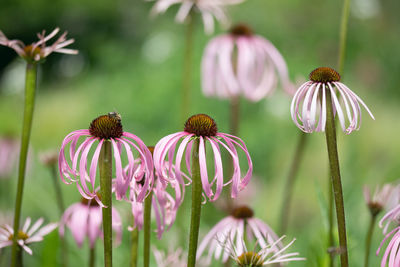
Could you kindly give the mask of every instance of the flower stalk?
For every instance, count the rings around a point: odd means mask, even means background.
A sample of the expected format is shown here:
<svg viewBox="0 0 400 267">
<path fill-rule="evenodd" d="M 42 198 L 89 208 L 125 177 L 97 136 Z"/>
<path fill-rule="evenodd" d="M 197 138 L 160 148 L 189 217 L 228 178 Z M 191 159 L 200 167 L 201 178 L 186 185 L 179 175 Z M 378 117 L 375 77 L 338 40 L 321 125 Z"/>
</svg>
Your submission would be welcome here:
<svg viewBox="0 0 400 267">
<path fill-rule="evenodd" d="M 326 96 L 328 105 L 326 105 L 327 115 L 326 132 L 326 139 L 329 159 L 334 198 L 335 200 L 337 222 L 338 226 L 339 242 L 340 248 L 339 248 L 342 267 L 348 267 L 348 263 L 347 240 L 346 233 L 345 216 L 343 196 L 341 180 L 337 148 L 336 135 L 336 131 L 333 110 L 331 103 L 332 103 L 332 99 L 331 92 L 327 90 Z"/>
<path fill-rule="evenodd" d="M 340 31 L 339 49 L 338 64 L 338 71 L 339 73 L 343 73 L 345 55 L 346 53 L 346 43 L 347 39 L 348 23 L 350 7 L 350 0 L 344 0 L 343 5 L 341 22 Z"/>
<path fill-rule="evenodd" d="M 286 185 L 283 194 L 284 194 L 283 199 L 281 212 L 280 225 L 281 228 L 279 233 L 284 234 L 286 231 L 288 226 L 289 220 L 291 201 L 293 194 L 294 186 L 302 157 L 304 149 L 307 139 L 307 134 L 301 131 L 298 143 L 296 149 L 286 181 Z"/>
<path fill-rule="evenodd" d="M 328 192 L 329 196 L 328 198 L 329 204 L 328 202 L 329 207 L 328 222 L 328 249 L 331 248 L 335 247 L 334 232 L 334 197 L 332 185 L 330 181 L 328 181 L 328 187 L 329 185 Z M 335 258 L 335 254 L 333 253 L 329 253 L 329 265 L 330 267 L 334 267 Z"/>
<path fill-rule="evenodd" d="M 19 163 L 18 174 L 18 180 L 16 198 L 14 216 L 14 221 L 13 225 L 14 233 L 18 233 L 20 222 L 23 192 L 24 186 L 26 167 L 27 157 L 29 146 L 30 136 L 31 132 L 35 101 L 35 94 L 37 83 L 37 63 L 27 63 L 26 69 L 25 84 L 25 102 L 23 120 L 23 125 L 21 139 L 21 143 Z M 19 260 L 16 258 L 22 257 L 22 253 L 17 243 L 17 235 L 13 235 L 13 242 L 11 258 L 11 266 L 16 267 Z"/>
<path fill-rule="evenodd" d="M 89 254 L 89 267 L 95 267 L 95 247 L 90 247 Z"/>
<path fill-rule="evenodd" d="M 132 230 L 131 237 L 131 267 L 137 267 L 138 265 L 138 251 L 139 235 L 139 231 L 137 227 L 136 227 Z"/>
<path fill-rule="evenodd" d="M 100 163 L 100 183 L 101 199 L 104 206 L 102 209 L 103 226 L 104 246 L 104 267 L 112 267 L 112 196 L 112 151 L 111 144 L 110 140 L 105 140 L 101 149 L 99 161 Z"/>
<path fill-rule="evenodd" d="M 145 200 L 144 205 L 144 253 L 143 257 L 144 261 L 144 267 L 149 267 L 150 257 L 150 241 L 151 221 L 151 215 L 152 195 L 152 191 L 151 191 Z"/>
<path fill-rule="evenodd" d="M 200 223 L 201 212 L 202 192 L 202 184 L 200 175 L 199 152 L 199 140 L 200 139 L 196 138 L 193 145 L 192 156 L 192 205 L 191 216 L 190 235 L 189 239 L 188 262 L 188 267 L 194 267 L 196 263 L 196 254 L 197 250 L 198 238 Z"/>
<path fill-rule="evenodd" d="M 369 261 L 370 249 L 373 235 L 374 229 L 374 227 L 376 223 L 377 214 L 371 214 L 371 218 L 367 234 L 365 246 L 365 262 L 364 266 L 367 267 L 369 266 Z"/>
</svg>

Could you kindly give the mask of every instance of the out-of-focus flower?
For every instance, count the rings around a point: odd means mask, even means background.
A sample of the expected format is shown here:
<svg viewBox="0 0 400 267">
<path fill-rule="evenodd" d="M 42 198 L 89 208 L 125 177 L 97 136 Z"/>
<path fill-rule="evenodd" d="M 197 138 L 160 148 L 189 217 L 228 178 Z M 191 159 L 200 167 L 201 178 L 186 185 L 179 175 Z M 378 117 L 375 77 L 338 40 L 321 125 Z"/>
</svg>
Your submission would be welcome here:
<svg viewBox="0 0 400 267">
<path fill-rule="evenodd" d="M 59 225 L 56 223 L 52 223 L 47 225 L 40 228 L 43 223 L 43 218 L 38 219 L 31 227 L 31 218 L 28 217 L 26 220 L 24 225 L 22 229 L 18 231 L 17 237 L 17 241 L 18 245 L 24 249 L 28 254 L 32 255 L 32 251 L 27 245 L 31 243 L 38 242 L 42 241 L 44 236 L 48 234 L 55 229 Z M 7 224 L 5 224 L 0 226 L 0 248 L 8 246 L 12 246 L 14 233 L 13 228 Z"/>
<path fill-rule="evenodd" d="M 207 259 L 210 264 L 213 253 L 216 260 L 220 260 L 222 254 L 222 262 L 226 262 L 229 258 L 228 250 L 223 250 L 224 243 L 231 242 L 236 244 L 235 250 L 241 254 L 244 250 L 244 244 L 241 240 L 245 238 L 248 240 L 256 239 L 261 248 L 267 247 L 270 243 L 275 245 L 269 249 L 278 252 L 283 247 L 281 243 L 277 242 L 279 238 L 269 226 L 259 219 L 253 217 L 253 210 L 246 206 L 240 206 L 233 210 L 231 215 L 223 219 L 213 227 L 207 235 L 203 239 L 199 246 L 197 253 L 199 258 L 206 249 L 209 250 Z"/>
<path fill-rule="evenodd" d="M 12 173 L 12 172 L 16 165 L 19 153 L 20 142 L 16 139 L 11 137 L 3 136 L 4 137 L 0 137 L 0 178 L 9 178 Z"/>
<path fill-rule="evenodd" d="M 253 167 L 249 153 L 246 146 L 242 140 L 238 137 L 223 133 L 219 133 L 215 122 L 212 118 L 204 114 L 198 114 L 191 117 L 186 121 L 184 131 L 168 135 L 160 140 L 155 147 L 154 154 L 154 165 L 159 178 L 175 183 L 174 181 L 181 185 L 184 191 L 184 181 L 182 177 L 181 164 L 183 157 L 185 157 L 186 168 L 191 178 L 191 157 L 192 147 L 195 139 L 199 139 L 199 160 L 201 181 L 205 196 L 211 201 L 217 200 L 221 193 L 224 186 L 232 183 L 232 189 L 231 196 L 236 197 L 238 193 L 248 184 L 251 178 Z M 220 149 L 220 145 L 226 149 L 231 156 L 233 161 L 233 176 L 226 182 L 224 182 L 223 168 Z M 214 156 L 214 163 L 215 175 L 211 182 L 209 181 L 205 148 L 207 140 L 211 146 L 212 152 Z M 244 177 L 241 177 L 241 172 L 238 154 L 236 148 L 237 147 L 245 153 L 249 167 L 247 172 Z M 181 204 L 181 199 L 177 196 L 177 204 Z M 177 149 L 176 158 L 174 155 Z M 179 145 L 178 144 L 181 139 L 183 139 Z M 212 188 L 215 187 L 215 192 Z"/>
<path fill-rule="evenodd" d="M 115 164 L 116 177 L 115 182 L 115 189 L 116 197 L 119 201 L 125 196 L 133 179 L 139 182 L 143 180 L 143 186 L 137 197 L 138 201 L 142 202 L 153 184 L 153 163 L 150 151 L 140 138 L 131 133 L 123 132 L 120 114 L 112 112 L 107 115 L 101 116 L 93 120 L 88 130 L 83 129 L 75 131 L 67 135 L 62 144 L 59 156 L 59 166 L 60 176 L 64 183 L 69 184 L 78 181 L 77 176 L 79 176 L 80 183 L 77 183 L 78 190 L 85 199 L 94 199 L 101 205 L 103 205 L 97 196 L 95 189 L 95 183 L 97 172 L 100 152 L 104 142 L 111 142 L 113 149 L 113 153 Z M 89 153 L 93 145 L 98 140 L 98 144 L 92 157 L 89 172 L 88 171 L 88 163 Z M 122 166 L 122 158 L 124 148 L 128 162 L 128 166 L 124 169 Z M 69 154 L 72 165 L 66 160 L 64 151 L 70 142 Z M 132 150 L 136 150 L 139 154 L 140 161 L 135 161 L 135 158 Z M 86 139 L 76 149 L 79 137 L 86 137 Z M 88 181 L 91 187 L 86 186 Z M 140 166 L 136 165 L 140 162 Z"/>
<path fill-rule="evenodd" d="M 361 124 L 361 110 L 360 103 L 366 109 L 370 116 L 374 119 L 374 117 L 363 101 L 352 91 L 345 85 L 340 82 L 340 75 L 334 69 L 327 67 L 320 67 L 311 72 L 309 76 L 310 80 L 300 86 L 293 98 L 291 105 L 291 113 L 292 119 L 298 128 L 307 133 L 315 132 L 321 132 L 325 131 L 327 115 L 326 104 L 333 106 L 334 116 L 338 116 L 341 127 L 346 134 L 350 134 L 353 130 L 358 130 Z M 327 103 L 326 95 L 329 91 L 331 95 L 332 103 Z M 348 122 L 346 122 L 346 118 L 344 113 L 346 113 Z M 337 91 L 341 97 L 337 97 Z"/>
<path fill-rule="evenodd" d="M 170 250 L 167 255 L 162 251 L 157 250 L 154 246 L 153 251 L 156 262 L 158 267 L 185 267 L 187 262 L 186 257 L 183 252 L 181 247 L 175 250 L 176 251 Z"/>
<path fill-rule="evenodd" d="M 57 150 L 49 150 L 47 151 L 42 152 L 39 154 L 39 158 L 42 164 L 46 166 L 52 166 L 56 164 L 57 164 L 58 160 L 58 155 L 59 155 Z"/>
<path fill-rule="evenodd" d="M 257 243 L 253 250 L 249 251 L 246 246 L 245 242 L 242 238 L 236 241 L 236 246 L 233 240 L 229 238 L 223 237 L 221 243 L 224 249 L 235 262 L 241 267 L 257 267 L 270 265 L 274 264 L 278 264 L 281 266 L 286 263 L 292 261 L 300 261 L 305 260 L 305 258 L 297 257 L 300 254 L 296 252 L 284 254 L 285 250 L 286 250 L 294 243 L 295 239 L 293 239 L 287 246 L 280 248 L 277 246 L 281 244 L 281 240 L 286 236 L 282 236 L 282 237 L 275 241 L 274 243 L 268 244 L 260 249 L 261 250 L 256 251 Z"/>
<path fill-rule="evenodd" d="M 381 267 L 396 267 L 400 266 L 400 227 L 397 227 L 385 236 L 385 237 L 381 243 L 380 246 L 377 251 L 376 254 L 378 256 L 383 245 L 386 241 L 388 239 L 393 235 L 393 236 L 388 245 L 383 256 L 381 263 Z"/>
<path fill-rule="evenodd" d="M 171 6 L 175 4 L 181 4 L 180 8 L 176 16 L 176 22 L 183 23 L 187 18 L 192 9 L 199 12 L 201 14 L 204 25 L 205 32 L 209 34 L 214 31 L 214 18 L 220 22 L 224 25 L 229 25 L 229 20 L 226 14 L 226 6 L 229 5 L 239 4 L 245 0 L 157 0 L 152 10 L 152 15 L 163 13 Z"/>
<path fill-rule="evenodd" d="M 70 229 L 75 240 L 80 248 L 86 236 L 89 240 L 90 247 L 93 248 L 97 239 L 103 236 L 102 227 L 102 210 L 96 201 L 86 199 L 82 198 L 81 202 L 72 205 L 66 209 L 61 219 L 59 231 L 61 236 L 65 236 L 65 226 Z M 119 245 L 121 241 L 122 235 L 122 225 L 120 216 L 117 210 L 113 206 L 112 211 L 112 227 L 116 234 L 116 241 Z"/>
<path fill-rule="evenodd" d="M 255 35 L 249 27 L 243 24 L 239 24 L 232 28 L 229 34 L 220 35 L 211 40 L 205 49 L 202 61 L 202 85 L 203 91 L 206 96 L 214 96 L 222 98 L 229 98 L 242 95 L 247 99 L 251 101 L 258 101 L 271 94 L 277 86 L 278 79 L 282 87 L 290 95 L 294 95 L 294 87 L 289 79 L 287 66 L 282 56 L 276 48 L 266 39 L 258 35 Z"/>
<path fill-rule="evenodd" d="M 390 184 L 386 184 L 381 188 L 377 187 L 372 198 L 371 195 L 370 188 L 366 186 L 364 186 L 364 190 L 363 190 L 366 203 L 370 211 L 372 216 L 376 216 L 377 215 L 388 205 L 390 200 L 393 199 L 393 191 L 397 188 Z"/>
<path fill-rule="evenodd" d="M 64 48 L 73 43 L 74 43 L 74 39 L 66 39 L 67 32 L 64 32 L 51 46 L 46 46 L 46 42 L 53 38 L 59 32 L 59 28 L 55 28 L 47 37 L 44 30 L 40 33 L 37 34 L 39 41 L 33 43 L 29 45 L 25 45 L 22 41 L 18 40 L 10 40 L 6 37 L 2 31 L 0 31 L 0 45 L 7 46 L 13 49 L 16 53 L 27 61 L 32 63 L 41 61 L 49 55 L 54 52 L 66 54 L 76 54 L 79 52 L 77 50 Z"/>
</svg>

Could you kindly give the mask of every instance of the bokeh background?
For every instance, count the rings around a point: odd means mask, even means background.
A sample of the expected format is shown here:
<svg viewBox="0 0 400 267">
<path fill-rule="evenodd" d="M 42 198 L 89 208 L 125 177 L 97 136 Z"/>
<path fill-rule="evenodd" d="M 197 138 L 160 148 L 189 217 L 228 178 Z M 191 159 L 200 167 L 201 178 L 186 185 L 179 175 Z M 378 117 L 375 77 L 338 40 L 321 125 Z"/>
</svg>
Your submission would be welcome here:
<svg viewBox="0 0 400 267">
<path fill-rule="evenodd" d="M 147 145 L 153 145 L 162 137 L 170 133 L 182 130 L 184 121 L 180 117 L 181 85 L 185 26 L 173 22 L 178 7 L 173 7 L 160 17 L 152 18 L 148 15 L 153 3 L 140 0 L 61 0 L 53 2 L 46 0 L 2 0 L 0 6 L 0 29 L 11 39 L 20 39 L 27 43 L 34 41 L 42 29 L 49 31 L 58 26 L 77 41 L 71 47 L 80 51 L 78 56 L 52 55 L 40 66 L 36 105 L 31 142 L 31 162 L 26 181 L 22 217 L 45 218 L 47 222 L 60 220 L 50 173 L 39 161 L 38 153 L 50 149 L 58 149 L 64 137 L 71 131 L 84 128 L 97 116 L 112 111 L 122 114 L 124 129 L 141 137 Z M 343 81 L 367 103 L 375 117 L 375 122 L 364 113 L 361 130 L 348 136 L 338 131 L 339 152 L 345 198 L 351 266 L 363 266 L 365 236 L 369 222 L 369 214 L 362 195 L 362 185 L 376 186 L 388 182 L 395 182 L 400 174 L 399 154 L 400 70 L 400 2 L 396 0 L 352 0 L 345 66 L 343 75 Z M 326 0 L 250 0 L 229 9 L 233 22 L 244 22 L 252 26 L 255 32 L 269 39 L 280 51 L 286 60 L 293 81 L 303 81 L 311 70 L 319 66 L 336 67 L 342 1 Z M 256 103 L 241 102 L 241 116 L 240 135 L 248 146 L 254 163 L 253 191 L 245 201 L 255 209 L 256 216 L 267 222 L 273 229 L 277 229 L 284 183 L 299 134 L 291 120 L 289 110 L 290 98 L 278 89 L 272 97 Z M 328 167 L 324 134 L 316 133 L 309 138 L 296 185 L 291 219 L 286 241 L 297 238 L 292 250 L 308 258 L 306 262 L 294 262 L 290 266 L 327 266 L 326 252 Z M 25 63 L 10 49 L 0 46 L 0 134 L 19 137 L 22 124 L 24 76 Z M 221 132 L 229 131 L 229 101 L 207 99 L 201 94 L 200 65 L 203 49 L 212 36 L 206 36 L 199 20 L 195 27 L 194 70 L 190 113 L 206 113 L 214 117 Z M 54 231 L 43 242 L 32 245 L 34 256 L 25 255 L 26 266 L 56 266 L 60 257 L 58 232 Z M 177 222 L 160 242 L 152 235 L 153 244 L 160 249 L 181 246 L 186 250 L 189 219 L 187 206 L 179 211 Z M 115 266 L 127 266 L 129 259 L 129 234 L 126 228 L 130 223 L 128 203 L 114 203 L 124 216 L 124 234 L 122 244 L 114 250 Z M 1 179 L 1 212 L 12 219 L 17 171 L 7 179 Z M 210 202 L 203 209 L 200 238 L 226 214 Z M 68 231 L 69 266 L 87 265 L 88 250 L 87 243 L 79 250 Z M 62 184 L 66 205 L 79 201 L 80 196 L 75 187 Z M 373 256 L 383 236 L 377 228 L 372 243 L 371 266 L 377 266 L 381 257 Z M 98 242 L 97 266 L 102 266 L 102 243 Z M 8 251 L 3 250 L 0 261 L 1 266 L 7 261 Z M 223 33 L 225 29 L 217 28 L 216 34 Z"/>
</svg>

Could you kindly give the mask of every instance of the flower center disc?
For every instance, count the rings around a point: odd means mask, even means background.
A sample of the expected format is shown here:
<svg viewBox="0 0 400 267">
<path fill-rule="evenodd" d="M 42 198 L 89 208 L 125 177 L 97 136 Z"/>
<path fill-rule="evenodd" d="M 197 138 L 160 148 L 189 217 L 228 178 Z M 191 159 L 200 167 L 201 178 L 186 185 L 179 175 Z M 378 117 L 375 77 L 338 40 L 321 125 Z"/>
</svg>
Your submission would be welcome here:
<svg viewBox="0 0 400 267">
<path fill-rule="evenodd" d="M 35 47 L 34 49 L 32 45 L 28 45 L 24 47 L 24 52 L 26 53 L 27 57 L 28 57 L 33 60 L 34 59 L 36 55 L 40 55 L 41 53 L 41 48 L 39 47 Z"/>
<path fill-rule="evenodd" d="M 21 230 L 19 230 L 17 235 L 17 239 L 20 240 L 25 240 L 29 238 L 29 237 L 26 233 Z M 14 238 L 13 234 L 11 234 L 8 239 L 9 240 L 13 240 L 13 236 Z"/>
<path fill-rule="evenodd" d="M 260 255 L 254 252 L 245 252 L 237 258 L 237 263 L 242 267 L 255 267 L 262 266 L 262 261 Z"/>
<path fill-rule="evenodd" d="M 110 112 L 108 115 L 104 115 L 97 118 L 92 121 L 89 128 L 89 131 L 92 136 L 102 139 L 118 138 L 122 136 L 123 132 L 121 121 L 121 118 L 119 114 L 114 112 Z"/>
<path fill-rule="evenodd" d="M 184 131 L 190 133 L 194 134 L 197 136 L 215 136 L 217 133 L 217 126 L 214 120 L 209 116 L 205 114 L 199 114 L 191 116 L 187 121 L 186 120 Z"/>
<path fill-rule="evenodd" d="M 253 210 L 247 206 L 241 206 L 236 208 L 232 211 L 231 215 L 235 218 L 239 219 L 243 219 L 252 218 L 254 214 Z"/>
<path fill-rule="evenodd" d="M 341 78 L 338 72 L 331 68 L 327 67 L 319 67 L 311 72 L 309 76 L 310 80 L 316 82 L 324 83 L 331 82 L 340 81 L 340 77 Z"/>
<path fill-rule="evenodd" d="M 253 30 L 252 32 L 251 28 L 244 24 L 236 24 L 230 31 L 230 33 L 235 36 L 248 36 L 248 37 L 253 35 Z"/>
</svg>

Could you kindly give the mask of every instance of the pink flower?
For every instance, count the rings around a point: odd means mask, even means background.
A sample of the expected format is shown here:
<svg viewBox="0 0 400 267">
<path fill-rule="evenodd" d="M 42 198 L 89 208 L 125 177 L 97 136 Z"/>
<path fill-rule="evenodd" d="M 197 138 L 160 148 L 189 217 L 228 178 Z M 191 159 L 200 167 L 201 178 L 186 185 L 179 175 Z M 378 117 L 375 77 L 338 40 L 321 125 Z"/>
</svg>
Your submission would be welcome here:
<svg viewBox="0 0 400 267">
<path fill-rule="evenodd" d="M 226 25 L 229 23 L 226 13 L 225 6 L 237 4 L 242 2 L 245 0 L 157 0 L 152 10 L 152 14 L 158 14 L 163 13 L 171 6 L 175 4 L 182 4 L 176 16 L 176 21 L 180 23 L 184 22 L 192 9 L 200 12 L 204 24 L 205 32 L 209 34 L 214 31 L 214 22 L 213 17 L 214 17 L 223 24 Z"/>
<path fill-rule="evenodd" d="M 294 89 L 292 84 L 289 79 L 287 66 L 282 56 L 276 48 L 266 39 L 258 35 L 254 35 L 251 29 L 245 25 L 239 24 L 234 27 L 229 34 L 220 35 L 211 40 L 205 49 L 202 61 L 202 83 L 203 91 L 206 96 L 216 96 L 222 98 L 229 98 L 242 95 L 247 99 L 251 101 L 258 101 L 271 94 L 276 87 L 277 81 L 280 80 L 281 85 L 290 95 L 294 95 Z"/>
<path fill-rule="evenodd" d="M 239 240 L 243 240 L 245 234 L 248 240 L 256 239 L 256 241 L 262 249 L 270 244 L 274 244 L 275 250 L 277 251 L 283 247 L 279 242 L 277 244 L 278 237 L 275 233 L 269 226 L 259 219 L 253 217 L 254 213 L 248 206 L 241 206 L 234 209 L 231 215 L 223 219 L 213 227 L 207 235 L 203 239 L 198 248 L 197 254 L 199 258 L 203 252 L 207 249 L 209 250 L 208 255 L 208 261 L 210 264 L 213 253 L 216 260 L 219 260 L 223 251 L 223 246 L 226 242 L 231 241 L 236 244 L 236 250 L 242 254 L 244 249 L 243 243 Z M 222 256 L 222 262 L 226 262 L 229 257 L 228 251 L 225 251 Z"/>
<path fill-rule="evenodd" d="M 184 255 L 182 249 L 180 248 L 179 247 L 176 251 L 170 250 L 168 254 L 167 256 L 163 251 L 161 251 L 157 250 L 154 246 L 153 251 L 156 262 L 158 267 L 185 267 L 187 263 L 186 255 Z"/>
<path fill-rule="evenodd" d="M 381 267 L 387 267 L 386 263 L 388 262 L 388 267 L 396 267 L 400 266 L 400 252 L 399 254 L 400 248 L 400 227 L 397 227 L 388 234 L 385 237 L 381 243 L 376 253 L 377 257 L 383 245 L 389 237 L 393 235 L 393 236 L 386 249 L 381 262 Z"/>
<path fill-rule="evenodd" d="M 225 250 L 234 261 L 241 267 L 254 267 L 271 265 L 276 266 L 281 266 L 286 263 L 292 261 L 302 261 L 306 258 L 296 257 L 300 254 L 296 252 L 284 254 L 285 250 L 286 250 L 293 244 L 296 239 L 293 239 L 289 244 L 284 247 L 280 248 L 281 240 L 286 236 L 283 236 L 274 242 L 261 247 L 260 251 L 256 251 L 257 243 L 252 251 L 249 251 L 246 246 L 245 242 L 242 238 L 237 240 L 236 245 L 232 239 L 228 238 L 223 238 L 223 242 L 221 242 Z"/>
<path fill-rule="evenodd" d="M 333 69 L 326 67 L 320 67 L 310 73 L 310 80 L 300 86 L 293 98 L 291 105 L 291 113 L 292 119 L 298 128 L 307 133 L 325 131 L 326 117 L 327 116 L 326 105 L 331 104 L 333 108 L 335 116 L 338 116 L 342 130 L 347 134 L 359 129 L 361 122 L 361 110 L 360 103 L 366 109 L 370 116 L 374 119 L 374 117 L 368 108 L 362 100 L 344 84 L 340 82 L 340 75 Z M 326 92 L 328 89 L 331 93 L 332 103 L 326 103 Z M 346 118 L 344 114 L 345 109 L 348 122 L 346 122 Z M 341 97 L 337 97 L 337 91 Z"/>
<path fill-rule="evenodd" d="M 42 241 L 44 236 L 48 234 L 54 230 L 58 225 L 57 223 L 52 223 L 45 226 L 40 229 L 40 227 L 44 221 L 43 218 L 38 219 L 35 224 L 30 227 L 31 223 L 31 218 L 28 217 L 26 220 L 24 225 L 22 229 L 18 231 L 17 241 L 18 245 L 22 247 L 28 254 L 32 255 L 32 251 L 27 245 L 31 243 L 38 242 Z M 5 223 L 4 225 L 0 226 L 0 248 L 8 246 L 12 246 L 13 241 L 12 241 L 14 233 L 13 228 Z"/>
<path fill-rule="evenodd" d="M 65 236 L 65 226 L 70 229 L 75 240 L 80 248 L 86 236 L 89 240 L 90 247 L 93 248 L 97 239 L 103 236 L 102 227 L 102 209 L 96 202 L 82 198 L 81 202 L 74 204 L 67 208 L 62 217 L 61 220 L 59 232 L 61 236 Z M 122 227 L 120 215 L 114 207 L 112 209 L 112 227 L 116 234 L 116 239 L 117 243 L 121 243 L 122 233 Z"/>
<path fill-rule="evenodd" d="M 20 143 L 17 139 L 4 136 L 0 138 L 0 178 L 9 178 L 17 163 L 19 152 Z"/>
<path fill-rule="evenodd" d="M 10 40 L 6 37 L 2 31 L 0 31 L 0 45 L 7 46 L 11 48 L 20 56 L 26 60 L 30 62 L 39 62 L 46 58 L 49 55 L 54 52 L 66 54 L 76 54 L 79 52 L 77 50 L 64 48 L 73 43 L 74 43 L 74 39 L 66 39 L 67 32 L 65 32 L 50 46 L 46 46 L 46 42 L 52 38 L 59 32 L 59 28 L 55 28 L 48 36 L 45 36 L 45 32 L 43 29 L 42 33 L 38 33 L 37 36 L 40 40 L 29 45 L 25 45 L 22 41 L 18 40 Z"/>
<path fill-rule="evenodd" d="M 176 181 L 181 186 L 184 193 L 184 181 L 182 177 L 181 165 L 183 157 L 185 158 L 186 168 L 191 178 L 191 153 L 194 139 L 199 139 L 199 157 L 201 181 L 205 196 L 211 201 L 217 200 L 221 193 L 224 186 L 232 183 L 232 189 L 231 196 L 236 197 L 238 193 L 249 183 L 252 173 L 253 167 L 249 153 L 244 143 L 240 138 L 227 134 L 218 132 L 215 122 L 212 118 L 204 114 L 198 114 L 189 118 L 185 124 L 184 131 L 168 135 L 160 140 L 155 147 L 154 156 L 154 165 L 159 178 L 171 181 Z M 233 161 L 233 175 L 228 181 L 224 182 L 224 177 L 220 146 L 227 150 Z M 209 181 L 205 148 L 207 140 L 210 145 L 211 149 L 209 154 L 213 154 L 214 158 L 214 167 L 215 173 L 213 179 Z M 240 149 L 245 153 L 249 167 L 247 172 L 242 178 L 238 155 L 236 147 Z M 180 204 L 182 200 L 177 196 L 177 203 Z"/>
<path fill-rule="evenodd" d="M 396 194 L 394 194 L 396 187 L 395 187 L 390 184 L 386 184 L 381 188 L 377 187 L 375 191 L 373 196 L 371 196 L 371 193 L 369 187 L 365 186 L 363 191 L 364 193 L 364 198 L 367 205 L 373 217 L 374 216 L 375 216 L 381 212 L 384 208 L 389 206 L 390 204 L 394 202 L 398 203 L 398 190 L 396 190 Z"/>
<path fill-rule="evenodd" d="M 78 130 L 67 135 L 62 144 L 59 156 L 59 166 L 60 176 L 64 183 L 69 184 L 77 181 L 77 187 L 82 196 L 87 199 L 95 199 L 101 206 L 102 204 L 96 194 L 95 185 L 100 152 L 104 142 L 108 141 L 112 143 L 116 174 L 115 185 L 116 198 L 120 200 L 125 196 L 133 179 L 139 182 L 143 180 L 143 186 L 137 197 L 138 201 L 142 202 L 148 192 L 153 181 L 153 163 L 151 153 L 141 139 L 135 135 L 127 132 L 123 132 L 121 122 L 121 118 L 119 114 L 113 112 L 106 115 L 101 116 L 92 121 L 89 130 Z M 89 172 L 88 171 L 88 163 L 89 153 L 92 147 L 97 141 L 98 143 L 91 161 Z M 122 166 L 122 162 L 123 149 L 128 160 L 128 167 L 124 169 Z M 69 157 L 72 167 L 66 159 L 64 151 L 70 142 Z M 140 166 L 137 166 L 132 150 L 136 150 L 139 154 Z M 76 150 L 79 137 L 87 137 L 83 141 Z M 87 182 L 91 185 L 88 187 Z M 79 180 L 75 177 L 79 176 Z"/>
</svg>

